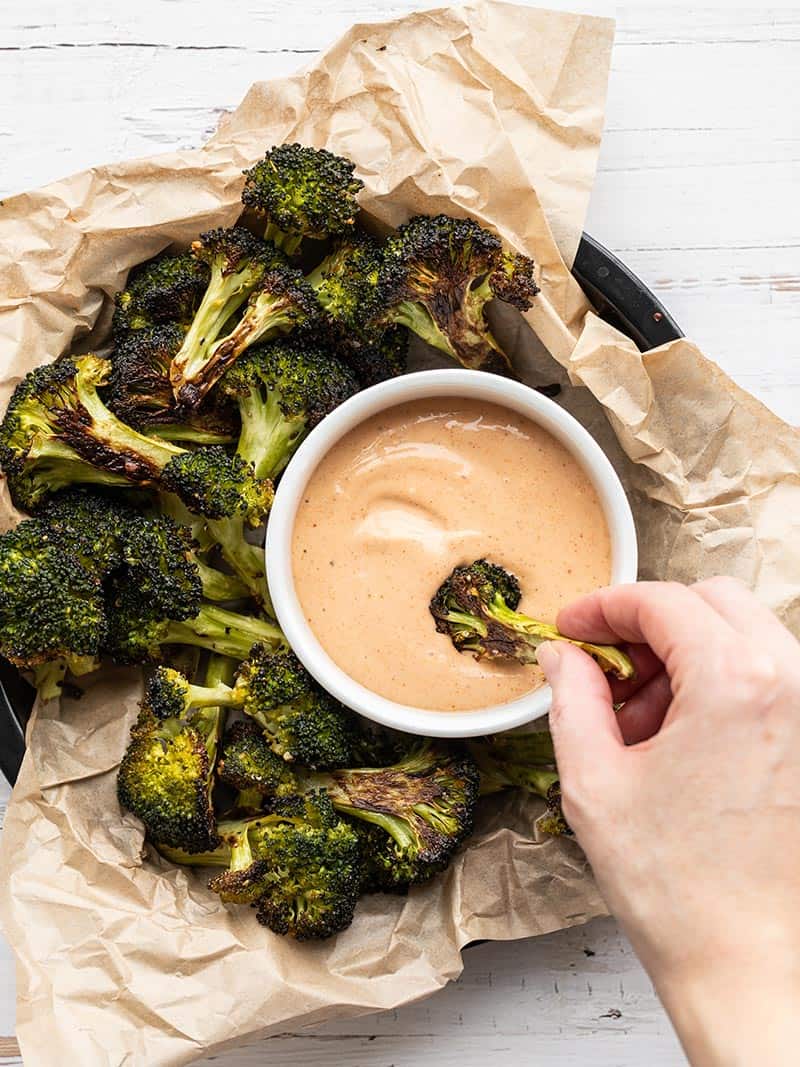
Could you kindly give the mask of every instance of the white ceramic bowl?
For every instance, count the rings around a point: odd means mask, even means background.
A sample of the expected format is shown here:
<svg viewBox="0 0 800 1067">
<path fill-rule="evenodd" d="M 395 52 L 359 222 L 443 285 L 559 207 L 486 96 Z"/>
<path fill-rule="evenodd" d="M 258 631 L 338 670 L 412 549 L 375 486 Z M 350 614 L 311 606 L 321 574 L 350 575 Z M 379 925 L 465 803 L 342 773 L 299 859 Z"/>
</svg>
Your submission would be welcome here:
<svg viewBox="0 0 800 1067">
<path fill-rule="evenodd" d="M 390 727 L 423 735 L 454 738 L 481 735 L 505 730 L 536 719 L 548 710 L 552 693 L 547 686 L 502 705 L 467 711 L 437 711 L 401 705 L 374 693 L 349 677 L 328 655 L 309 626 L 295 591 L 292 570 L 292 540 L 296 511 L 311 474 L 326 453 L 349 430 L 380 411 L 415 400 L 437 397 L 456 397 L 482 400 L 509 408 L 545 428 L 571 452 L 589 476 L 599 496 L 610 533 L 612 554 L 612 584 L 635 581 L 637 572 L 637 546 L 635 528 L 626 495 L 612 465 L 589 433 L 557 404 L 525 385 L 487 373 L 458 369 L 443 369 L 408 374 L 366 389 L 340 406 L 309 434 L 282 475 L 268 524 L 266 550 L 268 583 L 278 622 L 299 659 L 320 684 L 340 701 L 366 717 Z"/>
</svg>

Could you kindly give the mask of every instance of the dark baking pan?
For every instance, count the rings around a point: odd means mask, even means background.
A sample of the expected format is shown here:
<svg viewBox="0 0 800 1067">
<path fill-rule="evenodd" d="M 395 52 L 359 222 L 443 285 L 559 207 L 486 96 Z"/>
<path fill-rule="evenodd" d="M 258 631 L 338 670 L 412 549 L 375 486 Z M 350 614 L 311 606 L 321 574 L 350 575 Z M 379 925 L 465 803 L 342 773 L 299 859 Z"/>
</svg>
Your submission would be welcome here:
<svg viewBox="0 0 800 1067">
<path fill-rule="evenodd" d="M 680 329 L 666 310 L 645 285 L 619 260 L 591 237 L 584 235 L 580 243 L 572 271 L 599 314 L 635 341 L 640 350 L 644 351 L 682 336 Z M 13 666 L 0 658 L 0 769 L 10 784 L 15 782 L 24 752 L 24 730 L 33 703 L 34 691 L 21 677 Z"/>
</svg>

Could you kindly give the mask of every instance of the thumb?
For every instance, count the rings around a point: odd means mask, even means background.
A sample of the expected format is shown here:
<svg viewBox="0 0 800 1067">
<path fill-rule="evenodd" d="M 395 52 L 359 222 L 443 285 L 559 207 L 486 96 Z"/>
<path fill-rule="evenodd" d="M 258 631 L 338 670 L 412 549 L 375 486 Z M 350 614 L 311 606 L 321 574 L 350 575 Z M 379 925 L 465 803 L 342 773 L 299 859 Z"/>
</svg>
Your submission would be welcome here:
<svg viewBox="0 0 800 1067">
<path fill-rule="evenodd" d="M 589 655 L 569 642 L 550 642 L 539 646 L 537 658 L 554 693 L 549 717 L 560 777 L 568 786 L 585 780 L 585 771 L 607 767 L 624 748 L 624 742 L 616 720 L 610 687 L 601 669 Z"/>
</svg>

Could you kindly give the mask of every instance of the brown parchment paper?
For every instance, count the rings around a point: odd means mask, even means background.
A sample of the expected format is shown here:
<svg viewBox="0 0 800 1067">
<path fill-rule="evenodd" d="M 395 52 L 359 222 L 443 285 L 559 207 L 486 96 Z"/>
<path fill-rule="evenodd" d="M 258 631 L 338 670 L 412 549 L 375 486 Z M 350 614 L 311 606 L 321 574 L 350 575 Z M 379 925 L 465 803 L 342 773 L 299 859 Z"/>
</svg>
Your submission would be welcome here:
<svg viewBox="0 0 800 1067">
<path fill-rule="evenodd" d="M 5 202 L 0 210 L 0 403 L 25 371 L 67 349 L 105 340 L 109 298 L 131 266 L 174 242 L 185 244 L 206 226 L 232 223 L 238 214 L 242 170 L 274 142 L 296 139 L 351 156 L 366 184 L 364 207 L 381 222 L 397 224 L 416 211 L 469 212 L 540 263 L 541 296 L 526 320 L 499 308 L 494 326 L 528 382 L 563 381 L 562 401 L 601 441 L 629 489 L 640 539 L 643 575 L 684 580 L 722 572 L 740 575 L 796 629 L 800 624 L 800 449 L 797 434 L 733 384 L 687 340 L 642 355 L 622 336 L 595 316 L 565 266 L 574 253 L 596 164 L 612 33 L 609 21 L 497 3 L 420 13 L 384 25 L 356 26 L 306 71 L 284 80 L 257 84 L 206 147 L 89 171 Z M 39 706 L 29 729 L 27 756 L 7 815 L 0 859 L 0 918 L 18 959 L 18 1032 L 26 1067 L 74 1062 L 86 1067 L 157 1067 L 181 1064 L 261 1034 L 400 1005 L 429 994 L 460 974 L 462 946 L 475 938 L 523 938 L 585 921 L 605 910 L 575 843 L 537 837 L 533 825 L 540 805 L 515 794 L 485 801 L 474 837 L 444 877 L 403 897 L 365 898 L 350 930 L 324 944 L 297 946 L 260 928 L 247 909 L 227 909 L 205 889 L 203 877 L 143 856 L 140 826 L 116 806 L 114 775 L 141 692 L 137 671 L 92 676 L 83 699 Z M 2 489 L 0 519 L 5 527 L 17 519 Z M 419 351 L 418 367 L 433 360 Z"/>
</svg>

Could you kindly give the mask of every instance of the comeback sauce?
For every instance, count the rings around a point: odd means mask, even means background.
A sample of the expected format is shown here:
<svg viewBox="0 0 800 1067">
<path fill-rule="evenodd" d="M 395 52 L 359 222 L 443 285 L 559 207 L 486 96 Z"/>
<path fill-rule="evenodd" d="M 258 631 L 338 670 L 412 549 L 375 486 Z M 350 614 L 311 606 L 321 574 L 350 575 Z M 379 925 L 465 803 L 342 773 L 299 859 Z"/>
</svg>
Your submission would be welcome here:
<svg viewBox="0 0 800 1067">
<path fill-rule="evenodd" d="M 332 659 L 355 680 L 386 698 L 416 707 L 446 711 L 476 709 L 511 700 L 543 684 L 539 668 L 480 660 L 456 651 L 447 635 L 437 633 L 427 604 L 454 566 L 485 557 L 518 575 L 523 594 L 519 610 L 545 621 L 553 621 L 562 605 L 610 580 L 610 541 L 599 500 L 586 474 L 566 449 L 543 429 L 510 410 L 478 401 L 441 398 L 403 404 L 367 419 L 337 442 L 312 474 L 298 510 L 293 537 L 294 582 L 309 625 Z"/>
</svg>

